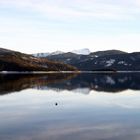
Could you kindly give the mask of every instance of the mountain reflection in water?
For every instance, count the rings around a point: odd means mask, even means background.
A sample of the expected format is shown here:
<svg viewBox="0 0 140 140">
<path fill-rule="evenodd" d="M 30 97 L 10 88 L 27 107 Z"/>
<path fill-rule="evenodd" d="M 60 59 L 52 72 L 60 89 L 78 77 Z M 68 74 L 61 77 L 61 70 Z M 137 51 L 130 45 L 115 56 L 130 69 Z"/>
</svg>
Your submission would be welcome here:
<svg viewBox="0 0 140 140">
<path fill-rule="evenodd" d="M 134 90 L 140 90 L 140 75 L 137 73 L 118 73 L 98 74 L 72 74 L 64 73 L 62 74 L 43 74 L 31 75 L 25 74 L 19 75 L 21 74 L 9 75 L 0 75 L 0 93 L 1 95 L 17 91 L 19 91 L 30 88 L 34 88 L 40 90 L 45 90 L 49 89 L 57 91 L 64 90 L 80 90 L 84 93 L 88 93 L 92 90 L 110 92 L 118 92 L 129 89 Z"/>
</svg>

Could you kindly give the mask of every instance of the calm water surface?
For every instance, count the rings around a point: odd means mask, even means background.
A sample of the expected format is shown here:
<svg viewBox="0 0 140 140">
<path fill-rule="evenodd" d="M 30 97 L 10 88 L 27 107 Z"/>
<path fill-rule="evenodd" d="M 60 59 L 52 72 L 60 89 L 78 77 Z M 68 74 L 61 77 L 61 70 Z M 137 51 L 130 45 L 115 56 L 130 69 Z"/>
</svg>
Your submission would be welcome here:
<svg viewBox="0 0 140 140">
<path fill-rule="evenodd" d="M 0 80 L 0 140 L 86 140 L 139 140 L 140 138 L 140 78 L 139 74 L 83 74 L 79 75 L 29 75 L 1 75 Z"/>
</svg>

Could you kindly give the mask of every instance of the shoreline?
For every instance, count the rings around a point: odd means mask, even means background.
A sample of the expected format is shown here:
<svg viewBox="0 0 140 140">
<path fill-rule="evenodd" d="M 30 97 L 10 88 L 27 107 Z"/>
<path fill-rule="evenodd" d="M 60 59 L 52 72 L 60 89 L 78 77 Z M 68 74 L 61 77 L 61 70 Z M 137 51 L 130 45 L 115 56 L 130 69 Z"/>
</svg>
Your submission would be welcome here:
<svg viewBox="0 0 140 140">
<path fill-rule="evenodd" d="M 104 74 L 109 73 L 113 74 L 118 73 L 140 73 L 140 71 L 114 71 L 116 72 L 112 71 L 46 71 L 48 72 L 44 71 L 0 71 L 0 74 L 67 74 L 65 73 L 69 74 L 74 73 L 76 74 L 81 73 L 86 73 L 84 74 L 88 73 L 86 74 L 90 73 L 93 74 L 91 73 L 96 74 Z"/>
</svg>

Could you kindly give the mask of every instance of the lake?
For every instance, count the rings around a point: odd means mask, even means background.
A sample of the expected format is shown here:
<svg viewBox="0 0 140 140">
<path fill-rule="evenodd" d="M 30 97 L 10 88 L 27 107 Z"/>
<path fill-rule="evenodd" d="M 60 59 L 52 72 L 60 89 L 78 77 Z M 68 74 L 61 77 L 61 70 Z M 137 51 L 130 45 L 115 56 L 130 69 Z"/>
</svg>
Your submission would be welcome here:
<svg viewBox="0 0 140 140">
<path fill-rule="evenodd" d="M 140 73 L 122 73 L 94 74 L 90 73 L 78 74 L 72 74 L 8 74 L 1 74 L 0 77 L 0 140 L 139 140 L 140 138 Z"/>
</svg>

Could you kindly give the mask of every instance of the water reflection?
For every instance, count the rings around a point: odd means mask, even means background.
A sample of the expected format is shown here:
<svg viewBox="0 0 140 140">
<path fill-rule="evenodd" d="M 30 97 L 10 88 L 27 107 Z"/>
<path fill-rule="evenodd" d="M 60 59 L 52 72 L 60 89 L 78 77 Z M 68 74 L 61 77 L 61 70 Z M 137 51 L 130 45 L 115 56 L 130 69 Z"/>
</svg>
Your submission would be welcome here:
<svg viewBox="0 0 140 140">
<path fill-rule="evenodd" d="M 77 75 L 73 74 L 61 74 L 53 75 L 55 74 L 43 75 L 1 75 L 0 80 L 0 93 L 5 95 L 0 97 L 0 140 L 72 140 L 121 140 L 140 140 L 140 96 L 139 92 L 140 86 L 140 76 L 137 74 L 115 74 L 81 74 Z M 106 94 L 100 91 L 112 92 L 111 93 L 117 92 L 119 94 Z M 91 93 L 86 96 L 83 94 L 75 94 L 78 93 Z M 13 92 L 15 94 L 6 94 Z M 125 90 L 130 89 L 132 90 Z"/>
<path fill-rule="evenodd" d="M 92 90 L 110 92 L 118 92 L 123 91 L 128 89 L 135 90 L 140 90 L 140 74 L 132 73 L 114 73 L 110 74 L 59 74 L 35 75 L 18 75 L 20 74 L 14 75 L 0 75 L 0 94 L 2 95 L 8 93 L 10 93 L 16 91 L 20 91 L 24 89 L 33 88 L 41 90 L 47 90 L 49 89 L 57 91 L 64 90 L 75 90 L 75 92 L 79 91 L 83 93 L 87 94 Z"/>
<path fill-rule="evenodd" d="M 76 94 L 72 91 L 66 91 L 59 94 L 56 92 L 51 90 L 45 91 L 46 90 L 40 91 L 31 89 L 29 90 L 24 90 L 18 93 L 12 94 L 5 96 L 0 97 L 0 140 L 63 140 L 94 140 L 131 140 L 138 140 L 140 137 L 140 112 L 139 114 L 140 106 L 140 94 L 133 94 L 127 91 L 125 94 L 121 93 L 117 94 L 99 94 L 95 92 L 86 96 L 82 94 Z M 55 103 L 58 103 L 58 106 L 55 106 Z"/>
<path fill-rule="evenodd" d="M 0 93 L 1 95 L 17 91 L 19 91 L 30 88 L 34 88 L 41 89 L 41 87 L 46 87 L 49 83 L 53 83 L 62 82 L 62 81 L 70 79 L 76 76 L 76 74 L 70 74 L 64 73 L 66 74 L 44 74 L 46 75 L 42 74 L 31 74 L 33 75 L 29 74 L 1 74 L 0 77 Z"/>
<path fill-rule="evenodd" d="M 48 87 L 55 88 L 71 90 L 78 89 L 83 89 L 88 91 L 94 90 L 98 91 L 113 92 L 118 92 L 130 89 L 133 90 L 140 90 L 140 74 L 136 73 L 119 73 L 101 74 L 97 73 L 99 74 L 81 74 L 76 77 L 71 79 L 64 82 L 57 83 L 50 85 L 49 83 Z M 43 87 L 42 88 L 43 90 Z"/>
</svg>

